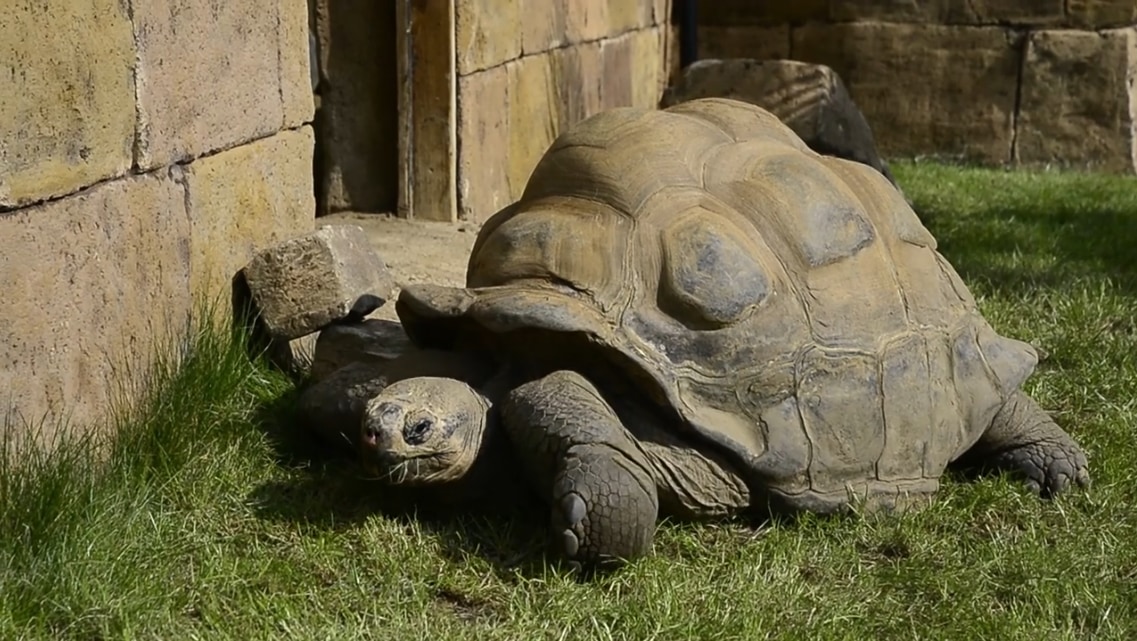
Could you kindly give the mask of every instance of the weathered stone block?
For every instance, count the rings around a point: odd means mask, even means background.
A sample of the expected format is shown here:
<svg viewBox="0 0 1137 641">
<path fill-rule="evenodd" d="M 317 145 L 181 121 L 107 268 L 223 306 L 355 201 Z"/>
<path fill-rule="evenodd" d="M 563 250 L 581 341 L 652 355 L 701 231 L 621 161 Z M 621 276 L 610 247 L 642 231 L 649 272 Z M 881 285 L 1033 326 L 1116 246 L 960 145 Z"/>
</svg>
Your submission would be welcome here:
<svg viewBox="0 0 1137 641">
<path fill-rule="evenodd" d="M 511 201 L 508 163 L 503 160 L 510 146 L 509 117 L 509 75 L 506 65 L 459 77 L 458 82 L 458 145 L 457 171 L 458 175 L 459 218 L 472 220 L 484 220 Z"/>
<path fill-rule="evenodd" d="M 628 36 L 631 48 L 631 67 L 629 71 L 631 87 L 631 106 L 651 108 L 656 106 L 668 81 L 668 62 L 666 58 L 664 27 L 654 27 L 634 32 Z"/>
<path fill-rule="evenodd" d="M 599 45 L 601 67 L 604 71 L 600 78 L 600 102 L 599 109 L 607 109 L 631 105 L 633 92 L 633 71 L 638 75 L 649 74 L 651 69 L 633 70 L 633 56 L 632 41 L 629 34 L 601 41 Z"/>
<path fill-rule="evenodd" d="M 645 0 L 607 0 L 606 22 L 607 26 L 605 36 L 614 36 L 649 27 L 653 24 L 653 2 Z M 566 0 L 569 12 L 577 0 Z"/>
<path fill-rule="evenodd" d="M 61 3 L 47 11 L 40 3 L 0 2 L 0 77 L 4 78 L 0 111 L 0 208 L 15 207 L 68 193 L 98 181 L 126 173 L 131 166 L 134 125 L 133 39 L 130 20 L 123 3 L 116 0 L 94 0 L 87 2 Z"/>
<path fill-rule="evenodd" d="M 312 159 L 313 139 L 311 127 L 305 127 L 298 130 L 291 130 L 196 161 L 187 166 L 185 176 L 190 220 L 191 288 L 195 295 L 209 297 L 232 292 L 232 279 L 259 249 L 289 237 L 309 231 L 314 227 L 314 198 L 312 186 Z"/>
<path fill-rule="evenodd" d="M 1015 149 L 1016 160 L 1026 163 L 1051 163 L 1077 165 L 1108 171 L 1130 173 L 1134 172 L 1135 144 L 1134 116 L 1137 111 L 1137 89 L 1133 86 L 1137 73 L 1137 30 L 1131 28 L 1104 32 L 1040 31 L 1031 34 L 1028 43 L 1022 83 Z"/>
<path fill-rule="evenodd" d="M 396 322 L 372 318 L 359 323 L 332 325 L 319 332 L 314 349 L 310 373 L 312 380 L 320 380 L 350 363 L 356 362 L 379 363 L 391 360 L 412 349 L 412 345 L 401 325 Z"/>
<path fill-rule="evenodd" d="M 1076 26 L 1098 29 L 1105 27 L 1131 26 L 1137 23 L 1137 3 L 1132 0 L 1067 0 L 1068 21 Z"/>
<path fill-rule="evenodd" d="M 1014 35 L 996 27 L 970 27 L 869 23 L 831 25 L 806 25 L 793 31 L 793 59 L 829 65 L 843 78 L 855 100 L 873 127 L 882 155 L 942 154 L 986 162 L 1008 162 L 1011 152 L 1012 126 L 1022 46 Z"/>
<path fill-rule="evenodd" d="M 509 147 L 506 153 L 508 165 L 507 183 L 509 196 L 512 200 L 520 197 L 529 176 L 537 162 L 558 134 L 557 116 L 555 111 L 556 93 L 551 67 L 552 53 L 544 53 L 523 58 L 507 65 L 508 83 L 508 115 L 507 130 L 509 138 Z"/>
<path fill-rule="evenodd" d="M 37 424 L 43 421 L 47 439 L 63 420 L 74 419 L 77 428 L 93 427 L 107 415 L 110 401 L 130 401 L 115 395 L 143 382 L 144 369 L 164 341 L 183 331 L 190 314 L 188 224 L 182 187 L 163 173 L 127 178 L 110 181 L 65 198 L 0 216 L 0 237 L 5 241 L 0 257 L 0 286 L 5 303 L 0 309 L 0 428 L 18 439 L 29 435 L 21 429 L 24 423 Z"/>
<path fill-rule="evenodd" d="M 1061 23 L 1065 16 L 1064 0 L 938 0 L 915 2 L 911 0 L 832 0 L 830 7 L 831 19 L 838 21 L 866 20 L 958 24 L 1013 24 L 1034 26 Z"/>
<path fill-rule="evenodd" d="M 138 37 L 138 73 L 139 133 L 136 162 L 145 169 L 195 157 L 270 134 L 282 128 L 284 121 L 309 112 L 311 98 L 294 89 L 307 73 L 307 64 L 299 68 L 292 63 L 307 47 L 299 38 L 295 3 L 248 3 L 183 0 L 173 5 L 162 2 L 133 2 L 135 26 Z M 278 26 L 284 20 L 289 23 L 283 38 Z M 297 102 L 286 108 L 285 99 Z"/>
<path fill-rule="evenodd" d="M 563 9 L 563 0 L 518 0 L 521 25 L 521 51 L 524 56 L 547 51 L 560 46 L 565 42 L 565 13 Z"/>
<path fill-rule="evenodd" d="M 810 21 L 826 21 L 829 17 L 829 8 L 830 0 L 801 0 L 777 2 L 756 2 L 752 0 L 713 0 L 699 4 L 699 26 L 777 25 L 798 24 Z"/>
<path fill-rule="evenodd" d="M 874 168 L 892 181 L 891 175 L 878 153 L 871 129 L 838 75 L 828 66 L 789 60 L 760 61 L 745 59 L 703 60 L 688 66 L 677 83 L 668 89 L 661 103 L 664 108 L 689 100 L 716 97 L 740 100 L 764 108 L 788 126 L 811 148 L 817 152 L 859 162 Z"/>
<path fill-rule="evenodd" d="M 277 243 L 258 252 L 243 271 L 252 298 L 269 333 L 276 339 L 289 340 L 313 333 L 333 322 L 345 318 L 357 300 L 367 293 L 386 300 L 393 295 L 395 283 L 383 260 L 372 247 L 365 232 L 357 225 L 325 225 L 312 232 Z"/>
<path fill-rule="evenodd" d="M 318 216 L 340 211 L 391 212 L 396 209 L 398 196 L 398 85 L 395 34 L 396 28 L 395 3 L 370 0 L 316 0 L 313 7 L 319 55 L 321 104 L 317 119 Z"/>
<path fill-rule="evenodd" d="M 609 35 L 608 9 L 608 0 L 558 0 L 560 8 L 564 15 L 565 31 L 565 37 L 568 43 L 580 43 L 596 41 Z"/>
<path fill-rule="evenodd" d="M 313 121 L 315 106 L 312 84 L 312 57 L 308 7 L 306 2 L 287 1 L 278 3 L 279 10 L 278 36 L 280 91 L 283 114 L 282 129 L 292 129 Z"/>
<path fill-rule="evenodd" d="M 604 108 L 603 86 L 606 72 L 600 42 L 581 44 L 560 49 L 553 52 L 552 64 L 553 76 L 558 98 L 556 103 L 558 132 L 595 113 Z"/>
<path fill-rule="evenodd" d="M 771 59 L 784 59 L 790 57 L 790 27 L 786 25 L 770 27 L 748 25 L 746 26 L 702 26 L 698 27 L 699 56 L 706 59 L 747 58 L 760 60 Z"/>
<path fill-rule="evenodd" d="M 522 49 L 522 25 L 519 0 L 456 0 L 454 17 L 456 25 L 455 39 L 457 72 L 462 75 L 493 67 L 520 57 Z"/>
</svg>

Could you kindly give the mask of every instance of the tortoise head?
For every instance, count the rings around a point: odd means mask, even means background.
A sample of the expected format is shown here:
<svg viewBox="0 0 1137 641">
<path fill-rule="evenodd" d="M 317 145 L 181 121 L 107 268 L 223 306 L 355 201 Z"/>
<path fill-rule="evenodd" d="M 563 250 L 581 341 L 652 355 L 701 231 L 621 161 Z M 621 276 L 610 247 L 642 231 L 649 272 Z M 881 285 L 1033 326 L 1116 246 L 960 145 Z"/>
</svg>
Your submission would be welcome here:
<svg viewBox="0 0 1137 641">
<path fill-rule="evenodd" d="M 462 381 L 443 377 L 422 376 L 394 382 L 366 404 L 361 426 L 360 445 L 365 467 L 393 484 L 413 486 L 433 485 L 459 480 L 471 469 L 480 451 L 486 431 L 490 404 L 484 396 Z"/>
</svg>

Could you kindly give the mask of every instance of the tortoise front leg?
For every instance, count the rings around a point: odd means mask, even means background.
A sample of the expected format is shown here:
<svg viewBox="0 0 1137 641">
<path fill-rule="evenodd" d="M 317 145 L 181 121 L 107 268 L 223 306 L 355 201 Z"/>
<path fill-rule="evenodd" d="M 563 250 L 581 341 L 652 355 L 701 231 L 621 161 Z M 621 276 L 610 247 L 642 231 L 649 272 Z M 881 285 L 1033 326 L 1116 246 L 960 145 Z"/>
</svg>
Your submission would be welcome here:
<svg viewBox="0 0 1137 641">
<path fill-rule="evenodd" d="M 501 404 L 501 420 L 528 474 L 550 501 L 552 512 L 552 534 L 567 558 L 580 564 L 595 565 L 632 560 L 650 551 L 659 511 L 659 501 L 649 462 L 641 447 L 593 385 L 580 375 L 569 371 L 559 371 L 520 386 L 508 394 Z"/>
</svg>

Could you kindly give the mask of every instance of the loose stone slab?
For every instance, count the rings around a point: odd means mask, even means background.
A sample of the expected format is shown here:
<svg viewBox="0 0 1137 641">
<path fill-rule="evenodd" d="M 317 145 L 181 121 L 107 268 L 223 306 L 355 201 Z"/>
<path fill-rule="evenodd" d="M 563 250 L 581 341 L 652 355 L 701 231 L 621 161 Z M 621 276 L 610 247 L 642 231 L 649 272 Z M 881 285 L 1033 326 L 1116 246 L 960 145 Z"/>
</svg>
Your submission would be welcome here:
<svg viewBox="0 0 1137 641">
<path fill-rule="evenodd" d="M 326 225 L 306 235 L 284 241 L 258 253 L 243 271 L 252 297 L 270 334 L 276 339 L 290 340 L 312 333 L 348 316 L 359 297 L 369 294 L 385 301 L 392 296 L 396 285 L 384 261 L 371 245 L 363 229 L 355 225 Z"/>
</svg>

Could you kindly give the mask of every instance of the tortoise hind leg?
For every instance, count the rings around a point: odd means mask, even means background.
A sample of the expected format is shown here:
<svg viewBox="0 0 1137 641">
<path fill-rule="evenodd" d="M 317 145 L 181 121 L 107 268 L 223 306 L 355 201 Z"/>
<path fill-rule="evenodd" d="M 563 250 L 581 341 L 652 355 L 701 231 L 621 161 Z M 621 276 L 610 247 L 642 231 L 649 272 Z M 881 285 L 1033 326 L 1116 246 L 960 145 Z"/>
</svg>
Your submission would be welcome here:
<svg viewBox="0 0 1137 641">
<path fill-rule="evenodd" d="M 968 458 L 983 466 L 989 466 L 1023 475 L 1030 490 L 1045 497 L 1052 497 L 1067 489 L 1072 483 L 1085 488 L 1090 482 L 1086 455 L 1080 446 L 1031 398 L 1018 389 L 1008 399 L 997 413 L 988 429 L 968 454 Z"/>
<path fill-rule="evenodd" d="M 576 372 L 560 371 L 520 386 L 508 394 L 501 404 L 501 418 L 520 460 L 552 506 L 552 534 L 563 552 L 571 561 L 592 565 L 631 560 L 650 551 L 660 507 L 655 484 L 644 452 L 594 386 Z"/>
</svg>

